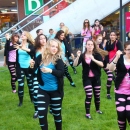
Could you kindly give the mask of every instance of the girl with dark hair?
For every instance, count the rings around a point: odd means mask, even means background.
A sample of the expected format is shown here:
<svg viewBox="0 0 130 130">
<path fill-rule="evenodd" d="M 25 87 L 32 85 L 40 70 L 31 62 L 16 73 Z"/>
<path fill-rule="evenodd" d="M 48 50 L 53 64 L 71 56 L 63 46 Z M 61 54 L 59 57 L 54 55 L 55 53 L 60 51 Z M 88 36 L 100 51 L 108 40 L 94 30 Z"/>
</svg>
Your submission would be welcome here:
<svg viewBox="0 0 130 130">
<path fill-rule="evenodd" d="M 57 39 L 61 42 L 61 47 L 63 52 L 62 59 L 64 63 L 64 67 L 65 75 L 68 79 L 70 81 L 70 85 L 74 87 L 76 87 L 68 71 L 67 60 L 67 56 L 71 56 L 73 59 L 74 56 L 69 45 L 68 44 L 65 39 L 64 31 L 63 30 L 59 30 L 61 31 L 58 31 L 55 37 Z"/>
<path fill-rule="evenodd" d="M 115 80 L 115 100 L 117 115 L 118 125 L 120 130 L 126 130 L 126 126 L 127 120 L 130 126 L 130 41 L 127 41 L 124 45 L 124 53 L 126 54 L 122 54 L 122 53 L 119 49 L 116 53 L 116 55 L 114 59 L 110 64 L 109 69 L 112 71 L 114 71 L 115 66 L 117 70 L 117 76 Z"/>
<path fill-rule="evenodd" d="M 16 55 L 17 57 L 16 52 L 16 47 L 15 49 L 13 45 L 17 44 L 21 44 L 19 42 L 19 35 L 16 33 L 14 33 L 13 35 L 12 33 L 11 40 L 9 34 L 6 34 L 5 38 L 6 36 L 6 41 L 4 53 L 4 66 L 8 65 L 8 68 L 10 72 L 11 77 L 11 81 L 12 91 L 14 93 L 16 93 L 16 87 L 15 83 L 17 79 L 16 72 Z"/>
<path fill-rule="evenodd" d="M 116 33 L 113 31 L 110 33 L 110 41 L 109 39 L 106 43 L 106 51 L 108 51 L 108 57 L 107 55 L 105 60 L 107 64 L 106 68 L 104 69 L 106 72 L 108 77 L 107 82 L 107 99 L 111 99 L 110 92 L 112 81 L 114 79 L 114 75 L 113 75 L 112 71 L 109 70 L 109 63 L 111 63 L 115 56 L 117 51 L 119 51 L 117 50 L 123 51 L 122 45 L 120 41 L 118 40 L 117 39 Z"/>
<path fill-rule="evenodd" d="M 42 53 L 47 41 L 47 37 L 43 34 L 40 34 L 36 37 L 35 42 L 35 58 L 36 58 Z M 33 87 L 34 91 L 33 96 L 34 106 L 35 112 L 33 116 L 33 118 L 37 118 L 38 117 L 37 102 L 37 96 L 39 85 L 37 78 L 37 71 L 35 71 L 33 75 Z"/>
<path fill-rule="evenodd" d="M 32 103 L 33 99 L 33 89 L 32 80 L 33 80 L 32 76 L 29 72 L 30 61 L 34 56 L 34 40 L 29 32 L 25 31 L 24 31 L 21 36 L 22 43 L 20 45 L 16 44 L 15 47 L 16 49 L 17 47 L 17 54 L 16 65 L 16 69 L 18 81 L 18 92 L 19 102 L 18 106 L 22 106 L 23 102 L 24 90 L 24 78 L 26 75 L 27 83 L 28 84 L 30 99 Z"/>
<path fill-rule="evenodd" d="M 86 118 L 91 119 L 92 119 L 91 115 L 90 114 L 90 108 L 92 96 L 92 89 L 94 93 L 94 99 L 96 110 L 97 113 L 102 114 L 102 111 L 100 111 L 100 94 L 101 82 L 100 78 L 101 74 L 101 67 L 103 67 L 103 64 L 102 57 L 99 53 L 97 49 L 96 45 L 92 40 L 88 40 L 86 43 L 86 46 L 85 51 L 82 55 L 80 50 L 77 53 L 77 57 L 74 62 L 74 66 L 78 66 L 81 62 L 82 64 L 82 69 L 83 67 L 82 74 L 83 84 L 86 95 L 85 104 L 86 114 Z"/>
<path fill-rule="evenodd" d="M 61 113 L 62 105 L 63 93 L 63 88 L 64 80 L 63 82 L 64 68 L 64 64 L 61 58 L 62 52 L 61 47 L 61 43 L 58 41 L 60 40 L 52 39 L 48 41 L 47 42 L 47 43 L 44 50 L 43 49 L 42 54 L 37 57 L 35 61 L 31 61 L 31 66 L 34 65 L 34 73 L 38 68 L 37 76 L 39 84 L 38 95 L 37 94 L 38 100 L 37 98 L 38 110 L 39 120 L 40 126 L 42 130 L 48 130 L 48 126 L 47 117 L 48 109 L 49 105 L 51 107 L 54 119 L 56 130 L 62 130 L 62 117 Z M 34 64 L 35 62 L 35 66 Z"/>
<path fill-rule="evenodd" d="M 101 34 L 99 33 L 103 30 L 103 26 L 101 25 L 99 20 L 97 18 L 94 22 L 94 28 L 93 26 L 94 32 L 95 37 L 96 35 Z"/>
<path fill-rule="evenodd" d="M 90 27 L 90 23 L 88 19 L 85 19 L 83 23 L 83 28 L 81 32 L 81 36 L 83 36 L 84 37 L 83 42 L 83 48 L 82 52 L 86 51 L 85 50 L 86 42 L 88 39 L 92 39 L 92 34 L 93 36 L 92 32 L 93 34 L 93 30 L 91 26 Z"/>
<path fill-rule="evenodd" d="M 100 33 L 102 36 L 103 37 L 102 41 L 101 45 L 102 44 L 104 50 L 106 50 L 106 43 L 108 39 L 107 34 L 108 33 L 104 30 L 103 29 Z"/>
</svg>

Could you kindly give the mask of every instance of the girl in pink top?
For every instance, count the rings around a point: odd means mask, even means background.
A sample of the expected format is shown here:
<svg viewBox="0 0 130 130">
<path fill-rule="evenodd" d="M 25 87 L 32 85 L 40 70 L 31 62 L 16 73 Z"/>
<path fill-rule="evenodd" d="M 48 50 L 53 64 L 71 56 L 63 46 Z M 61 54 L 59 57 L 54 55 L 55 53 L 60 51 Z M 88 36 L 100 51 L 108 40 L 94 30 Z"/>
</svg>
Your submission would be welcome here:
<svg viewBox="0 0 130 130">
<path fill-rule="evenodd" d="M 19 39 L 19 35 L 15 33 L 13 34 L 12 35 L 11 40 L 9 34 L 6 34 L 6 40 L 7 38 L 4 52 L 4 66 L 8 65 L 8 68 L 10 72 L 11 77 L 11 81 L 12 91 L 14 93 L 16 93 L 16 87 L 15 83 L 17 79 L 16 74 L 16 48 L 14 48 L 14 44 L 18 43 Z"/>
<path fill-rule="evenodd" d="M 130 126 L 130 41 L 124 44 L 124 50 L 125 54 L 121 54 L 123 53 L 119 50 L 118 52 L 117 50 L 116 56 L 109 66 L 110 71 L 114 71 L 115 66 L 117 70 L 117 76 L 115 80 L 115 100 L 116 108 L 117 112 L 118 120 L 119 129 L 122 130 L 126 130 L 126 125 L 127 121 L 126 123 L 127 120 Z"/>
<path fill-rule="evenodd" d="M 103 29 L 103 26 L 101 25 L 99 20 L 97 18 L 94 23 L 93 31 L 94 35 L 94 38 L 96 38 L 96 36 L 100 34 L 100 33 Z"/>
<path fill-rule="evenodd" d="M 93 30 L 91 26 L 90 27 L 90 23 L 88 19 L 85 19 L 83 24 L 83 28 L 81 32 L 81 36 L 83 36 L 84 37 L 83 42 L 83 48 L 82 52 L 86 51 L 85 50 L 85 48 L 86 42 L 87 40 L 92 38 L 92 32 Z"/>
</svg>

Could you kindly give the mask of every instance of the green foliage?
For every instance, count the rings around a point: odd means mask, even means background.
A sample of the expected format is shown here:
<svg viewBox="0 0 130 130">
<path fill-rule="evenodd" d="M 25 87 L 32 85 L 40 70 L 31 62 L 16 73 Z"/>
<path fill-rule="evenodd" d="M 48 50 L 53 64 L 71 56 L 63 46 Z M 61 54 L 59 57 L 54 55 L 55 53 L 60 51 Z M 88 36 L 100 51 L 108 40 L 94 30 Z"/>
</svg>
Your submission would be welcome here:
<svg viewBox="0 0 130 130">
<path fill-rule="evenodd" d="M 95 110 L 94 102 L 92 99 L 91 108 L 91 115 L 93 119 L 94 120 L 89 120 L 85 118 L 85 110 L 84 105 L 85 95 L 82 83 L 81 67 L 77 67 L 77 75 L 73 74 L 73 72 L 71 68 L 69 68 L 72 77 L 75 82 L 76 86 L 76 88 L 71 87 L 66 77 L 65 80 L 64 91 L 65 93 L 63 103 L 62 115 L 63 121 L 63 130 L 118 130 L 117 119 L 116 111 L 115 107 L 114 98 L 114 89 L 113 84 L 111 91 L 112 100 L 110 100 L 106 99 L 106 75 L 103 70 L 102 72 L 102 76 L 101 103 L 101 109 L 104 113 L 101 115 L 97 114 Z M 28 89 L 26 83 L 25 84 L 25 90 L 23 106 L 21 107 L 17 107 L 18 101 L 18 95 L 13 93 L 12 94 L 10 83 L 10 75 L 8 71 L 2 71 L 1 73 L 1 70 L 5 70 L 5 68 L 0 68 L 0 118 L 0 130 L 40 130 L 38 119 L 33 119 L 34 107 L 29 98 Z M 49 130 L 55 130 L 53 117 L 49 112 L 48 115 Z"/>
</svg>

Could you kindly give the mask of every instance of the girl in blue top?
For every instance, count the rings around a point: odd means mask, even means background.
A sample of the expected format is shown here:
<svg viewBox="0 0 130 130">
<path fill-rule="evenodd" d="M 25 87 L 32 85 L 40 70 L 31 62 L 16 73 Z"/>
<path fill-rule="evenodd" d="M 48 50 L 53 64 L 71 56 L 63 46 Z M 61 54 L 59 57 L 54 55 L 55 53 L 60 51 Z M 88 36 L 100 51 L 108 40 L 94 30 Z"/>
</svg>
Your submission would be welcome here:
<svg viewBox="0 0 130 130">
<path fill-rule="evenodd" d="M 68 57 L 69 56 L 74 57 L 73 53 L 72 52 L 71 47 L 68 43 L 67 41 L 66 43 L 64 31 L 63 30 L 59 30 L 61 31 L 58 31 L 55 37 L 57 39 L 61 42 L 61 47 L 63 52 L 62 57 L 62 59 L 64 63 L 65 76 L 67 77 L 70 82 L 70 84 L 72 87 L 76 87 L 75 84 L 72 79 L 68 71 L 67 61 L 68 62 L 67 56 Z"/>
<path fill-rule="evenodd" d="M 61 112 L 63 93 L 63 80 L 64 70 L 64 66 L 63 62 L 61 58 L 62 51 L 60 47 L 60 43 L 61 44 L 58 40 L 52 39 L 47 42 L 46 46 L 41 55 L 38 56 L 35 61 L 31 61 L 30 65 L 34 65 L 35 62 L 34 71 L 38 69 L 37 76 L 39 84 L 38 95 L 37 94 L 38 100 L 37 98 L 38 108 L 38 112 L 40 125 L 42 130 L 48 130 L 47 116 L 49 104 L 51 107 L 54 118 L 56 130 L 62 130 L 62 121 Z"/>
<path fill-rule="evenodd" d="M 30 61 L 34 56 L 34 48 L 33 43 L 34 45 L 34 40 L 29 32 L 25 31 L 24 31 L 21 36 L 22 42 L 20 45 L 16 44 L 15 47 L 16 49 L 17 47 L 17 54 L 16 65 L 16 69 L 18 81 L 18 90 L 19 102 L 18 106 L 21 106 L 23 102 L 24 90 L 24 78 L 26 75 L 27 83 L 28 84 L 30 99 L 32 103 L 33 100 L 33 89 L 32 80 L 32 76 L 29 72 Z"/>
<path fill-rule="evenodd" d="M 37 57 L 42 53 L 47 41 L 47 38 L 44 34 L 40 34 L 36 37 L 35 42 L 35 59 Z M 38 117 L 37 102 L 37 96 L 39 85 L 37 79 L 37 70 L 33 76 L 33 86 L 34 92 L 33 96 L 34 104 L 35 112 L 33 116 L 33 118 L 37 118 Z"/>
</svg>

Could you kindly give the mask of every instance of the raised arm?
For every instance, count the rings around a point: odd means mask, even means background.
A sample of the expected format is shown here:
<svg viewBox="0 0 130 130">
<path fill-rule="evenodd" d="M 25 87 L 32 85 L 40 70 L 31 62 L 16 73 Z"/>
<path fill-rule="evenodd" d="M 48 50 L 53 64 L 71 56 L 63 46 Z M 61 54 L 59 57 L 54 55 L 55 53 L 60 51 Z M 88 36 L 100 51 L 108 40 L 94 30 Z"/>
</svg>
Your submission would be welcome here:
<svg viewBox="0 0 130 130">
<path fill-rule="evenodd" d="M 77 51 L 77 56 L 75 60 L 74 61 L 73 66 L 78 66 L 81 62 L 81 51 Z"/>
<path fill-rule="evenodd" d="M 116 52 L 116 56 L 112 62 L 110 63 L 109 68 L 110 71 L 114 71 L 119 58 L 121 57 L 119 56 L 123 53 L 119 50 Z"/>
</svg>

